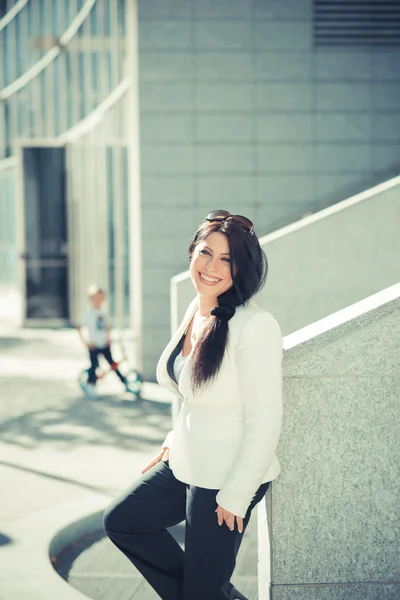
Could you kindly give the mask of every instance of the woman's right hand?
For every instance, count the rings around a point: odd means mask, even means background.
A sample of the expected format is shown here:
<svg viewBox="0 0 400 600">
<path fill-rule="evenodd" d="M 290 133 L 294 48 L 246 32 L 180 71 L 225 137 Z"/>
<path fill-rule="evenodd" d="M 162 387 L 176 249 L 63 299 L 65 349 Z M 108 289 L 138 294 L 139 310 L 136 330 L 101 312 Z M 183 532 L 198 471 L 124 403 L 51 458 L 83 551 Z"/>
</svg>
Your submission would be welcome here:
<svg viewBox="0 0 400 600">
<path fill-rule="evenodd" d="M 170 449 L 167 447 L 162 447 L 161 451 L 142 469 L 141 474 L 143 474 L 149 470 L 159 462 L 161 461 L 165 462 L 169 460 L 170 453 Z"/>
</svg>

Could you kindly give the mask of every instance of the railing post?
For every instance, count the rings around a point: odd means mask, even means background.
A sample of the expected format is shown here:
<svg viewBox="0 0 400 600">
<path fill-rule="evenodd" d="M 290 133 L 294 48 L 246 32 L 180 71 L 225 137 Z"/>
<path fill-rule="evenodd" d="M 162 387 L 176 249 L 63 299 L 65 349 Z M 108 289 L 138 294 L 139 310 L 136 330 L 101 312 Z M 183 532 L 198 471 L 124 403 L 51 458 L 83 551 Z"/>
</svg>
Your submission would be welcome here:
<svg viewBox="0 0 400 600">
<path fill-rule="evenodd" d="M 134 339 L 135 369 L 141 373 L 143 372 L 142 323 L 142 252 L 141 229 L 141 193 L 140 170 L 140 136 L 139 93 L 138 32 L 138 5 L 137 0 L 125 0 L 126 25 L 125 36 L 125 71 L 130 80 L 130 84 L 126 99 L 126 119 L 128 166 L 129 229 L 130 316 L 130 325 Z"/>
<path fill-rule="evenodd" d="M 257 505 L 257 526 L 258 548 L 258 600 L 269 600 L 270 594 L 270 545 L 267 510 L 267 497 Z"/>
</svg>

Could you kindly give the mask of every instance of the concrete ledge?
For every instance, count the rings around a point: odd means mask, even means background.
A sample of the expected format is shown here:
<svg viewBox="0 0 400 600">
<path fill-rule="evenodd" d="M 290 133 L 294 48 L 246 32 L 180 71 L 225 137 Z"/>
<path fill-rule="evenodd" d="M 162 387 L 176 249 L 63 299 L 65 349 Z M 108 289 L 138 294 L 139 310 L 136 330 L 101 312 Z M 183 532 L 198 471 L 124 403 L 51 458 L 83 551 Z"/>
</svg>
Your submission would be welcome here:
<svg viewBox="0 0 400 600">
<path fill-rule="evenodd" d="M 83 517 L 71 523 L 55 534 L 49 545 L 49 560 L 59 555 L 64 550 L 77 540 L 87 534 L 94 533 L 102 528 L 102 517 L 104 509 L 94 513 L 83 516 Z"/>
<path fill-rule="evenodd" d="M 400 583 L 397 505 L 399 485 L 396 469 L 400 459 L 398 440 L 400 435 L 398 416 L 398 404 L 400 344 L 400 285 L 396 284 L 346 308 L 285 338 L 284 375 L 284 395 L 285 417 L 279 452 L 283 470 L 272 491 L 272 578 L 271 599 L 276 600 L 394 600 L 399 597 Z"/>
</svg>

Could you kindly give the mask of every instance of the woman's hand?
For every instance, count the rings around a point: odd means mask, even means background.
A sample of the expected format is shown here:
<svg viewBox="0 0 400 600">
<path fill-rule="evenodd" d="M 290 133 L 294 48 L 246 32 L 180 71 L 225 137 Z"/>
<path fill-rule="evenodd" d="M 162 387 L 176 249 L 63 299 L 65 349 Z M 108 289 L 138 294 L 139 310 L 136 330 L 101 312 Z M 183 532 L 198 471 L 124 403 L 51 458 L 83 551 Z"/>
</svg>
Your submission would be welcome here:
<svg viewBox="0 0 400 600">
<path fill-rule="evenodd" d="M 243 518 L 235 515 L 227 510 L 218 505 L 216 511 L 218 520 L 218 524 L 221 526 L 224 521 L 231 531 L 233 531 L 235 526 L 235 519 L 237 524 L 239 534 L 243 532 Z"/>
<path fill-rule="evenodd" d="M 159 462 L 162 461 L 164 462 L 169 460 L 170 450 L 168 447 L 162 447 L 161 451 L 142 469 L 141 474 L 143 474 L 149 470 Z"/>
</svg>

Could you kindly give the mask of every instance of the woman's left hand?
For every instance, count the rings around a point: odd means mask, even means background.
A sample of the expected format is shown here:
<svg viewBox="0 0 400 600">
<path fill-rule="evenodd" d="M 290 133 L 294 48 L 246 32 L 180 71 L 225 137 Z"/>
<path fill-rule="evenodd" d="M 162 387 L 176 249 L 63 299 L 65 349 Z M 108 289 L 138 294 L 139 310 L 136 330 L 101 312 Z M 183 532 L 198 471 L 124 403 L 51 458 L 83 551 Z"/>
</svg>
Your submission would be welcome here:
<svg viewBox="0 0 400 600">
<path fill-rule="evenodd" d="M 236 521 L 239 533 L 243 533 L 243 518 L 235 515 L 227 510 L 218 505 L 216 510 L 218 521 L 218 525 L 222 525 L 224 521 L 231 531 L 233 531 L 235 526 L 235 519 Z"/>
</svg>

